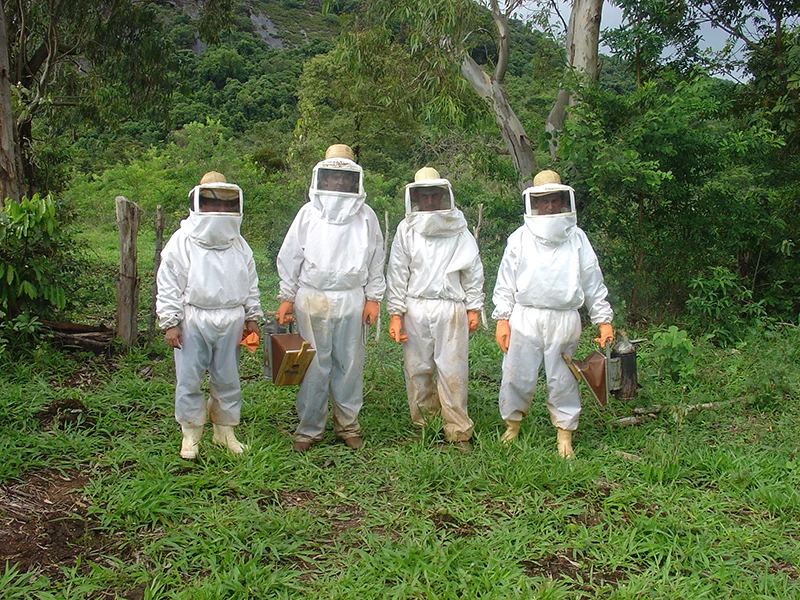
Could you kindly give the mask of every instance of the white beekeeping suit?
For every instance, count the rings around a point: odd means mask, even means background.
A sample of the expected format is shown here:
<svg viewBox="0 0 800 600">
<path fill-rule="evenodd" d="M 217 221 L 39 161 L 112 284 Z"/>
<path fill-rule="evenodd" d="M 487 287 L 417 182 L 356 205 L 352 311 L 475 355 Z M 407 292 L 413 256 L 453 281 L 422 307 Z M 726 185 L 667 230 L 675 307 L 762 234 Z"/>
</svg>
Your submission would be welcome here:
<svg viewBox="0 0 800 600">
<path fill-rule="evenodd" d="M 362 339 L 362 325 L 375 323 L 385 290 L 383 238 L 377 218 L 365 201 L 362 168 L 353 161 L 352 150 L 343 144 L 329 147 L 325 159 L 314 167 L 308 202 L 300 209 L 286 235 L 278 256 L 277 265 L 280 280 L 278 322 L 286 322 L 288 313 L 293 311 L 300 335 L 313 344 L 316 354 L 305 375 L 297 395 L 298 427 L 295 433 L 295 451 L 304 451 L 322 438 L 327 418 L 327 400 L 330 395 L 335 434 L 351 448 L 360 447 L 362 440 L 358 417 L 363 401 L 363 372 L 365 349 Z"/>
<path fill-rule="evenodd" d="M 578 309 L 585 305 L 593 324 L 601 324 L 601 336 L 605 330 L 613 340 L 610 324 L 613 314 L 596 256 L 585 234 L 576 224 L 574 189 L 561 184 L 559 174 L 545 170 L 534 179 L 534 186 L 523 192 L 526 211 L 524 225 L 511 234 L 500 265 L 493 296 L 494 307 L 493 318 L 497 320 L 497 341 L 505 353 L 499 400 L 500 412 L 508 427 L 502 439 L 509 442 L 518 435 L 520 421 L 529 411 L 536 386 L 539 368 L 544 362 L 548 392 L 547 404 L 552 424 L 558 429 L 559 451 L 563 456 L 572 456 L 571 433 L 577 428 L 581 408 L 577 382 L 560 354 L 574 355 L 582 331 Z"/>
<path fill-rule="evenodd" d="M 421 428 L 431 416 L 441 414 L 446 439 L 451 442 L 468 442 L 474 426 L 467 409 L 468 375 L 468 336 L 477 326 L 479 313 L 483 306 L 483 269 L 475 239 L 468 230 L 464 214 L 455 207 L 450 181 L 441 178 L 434 168 L 422 168 L 415 174 L 415 182 L 407 185 L 405 192 L 406 216 L 399 224 L 392 245 L 387 272 L 387 309 L 391 317 L 389 333 L 397 342 L 403 342 L 405 379 L 412 422 Z"/>
<path fill-rule="evenodd" d="M 157 280 L 157 310 L 160 328 L 167 330 L 167 340 L 174 348 L 177 381 L 175 393 L 175 418 L 185 432 L 181 456 L 194 459 L 207 414 L 214 426 L 215 441 L 241 453 L 242 447 L 233 435 L 232 427 L 239 424 L 242 400 L 238 370 L 240 343 L 245 325 L 257 324 L 262 318 L 257 276 L 251 248 L 240 234 L 243 201 L 240 186 L 227 183 L 221 173 L 209 172 L 189 194 L 190 213 L 162 250 Z M 207 370 L 209 374 L 210 397 L 207 403 L 201 388 Z"/>
</svg>

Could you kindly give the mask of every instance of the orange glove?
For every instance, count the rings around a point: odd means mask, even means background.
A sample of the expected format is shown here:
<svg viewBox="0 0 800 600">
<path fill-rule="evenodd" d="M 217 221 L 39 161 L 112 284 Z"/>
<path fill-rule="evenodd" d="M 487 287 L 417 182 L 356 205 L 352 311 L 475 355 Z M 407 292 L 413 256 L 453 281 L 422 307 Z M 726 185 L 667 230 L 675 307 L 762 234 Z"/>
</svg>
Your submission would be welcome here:
<svg viewBox="0 0 800 600">
<path fill-rule="evenodd" d="M 606 344 L 606 340 L 609 344 L 613 344 L 614 338 L 614 334 L 612 326 L 610 323 L 601 323 L 599 325 L 600 337 L 593 340 L 603 348 L 604 348 Z"/>
<path fill-rule="evenodd" d="M 282 325 L 286 323 L 295 321 L 292 315 L 293 307 L 293 302 L 283 301 L 280 305 L 276 314 L 276 319 L 279 324 Z"/>
<path fill-rule="evenodd" d="M 255 353 L 259 345 L 260 340 L 259 335 L 256 331 L 245 331 L 239 345 L 242 346 L 251 353 Z"/>
<path fill-rule="evenodd" d="M 377 320 L 379 314 L 380 308 L 380 303 L 376 301 L 366 301 L 364 307 L 362 315 L 362 324 L 367 323 L 370 325 L 374 324 Z"/>
<path fill-rule="evenodd" d="M 407 342 L 408 336 L 402 331 L 403 323 L 401 315 L 391 315 L 388 331 L 391 339 L 399 343 Z"/>
<path fill-rule="evenodd" d="M 511 336 L 509 321 L 507 320 L 498 320 L 496 326 L 496 341 L 498 345 L 504 353 L 508 352 L 510 340 L 510 334 Z"/>
<path fill-rule="evenodd" d="M 479 312 L 475 310 L 467 310 L 468 324 L 468 330 L 470 334 L 478 330 L 479 324 Z"/>
</svg>

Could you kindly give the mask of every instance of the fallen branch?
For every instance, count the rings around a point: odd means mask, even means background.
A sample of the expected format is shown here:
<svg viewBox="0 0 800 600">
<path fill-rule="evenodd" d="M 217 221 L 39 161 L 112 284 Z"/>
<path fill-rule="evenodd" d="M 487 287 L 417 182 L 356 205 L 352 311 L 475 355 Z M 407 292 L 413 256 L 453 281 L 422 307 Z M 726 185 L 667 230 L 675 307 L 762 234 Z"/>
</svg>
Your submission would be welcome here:
<svg viewBox="0 0 800 600">
<path fill-rule="evenodd" d="M 661 413 L 664 408 L 660 405 L 656 405 L 649 407 L 640 407 L 631 409 L 635 416 L 619 418 L 616 423 L 621 426 L 626 426 L 637 425 L 655 418 L 657 414 Z M 729 401 L 702 403 L 686 405 L 680 405 L 667 407 L 665 408 L 671 412 L 675 418 L 679 418 L 691 412 L 701 410 L 721 408 L 739 402 L 739 400 L 730 400 Z"/>
</svg>

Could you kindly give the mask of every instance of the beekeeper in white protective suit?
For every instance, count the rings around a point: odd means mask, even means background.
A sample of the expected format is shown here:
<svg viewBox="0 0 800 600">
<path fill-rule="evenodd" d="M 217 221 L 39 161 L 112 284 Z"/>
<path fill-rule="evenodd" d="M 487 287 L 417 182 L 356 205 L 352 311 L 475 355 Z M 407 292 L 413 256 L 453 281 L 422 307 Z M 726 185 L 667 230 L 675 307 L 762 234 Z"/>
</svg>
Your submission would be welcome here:
<svg viewBox="0 0 800 600">
<path fill-rule="evenodd" d="M 442 415 L 445 439 L 467 450 L 473 427 L 467 408 L 468 384 L 468 335 L 477 329 L 483 302 L 483 269 L 475 239 L 469 231 L 463 213 L 455 207 L 450 181 L 441 178 L 435 169 L 427 167 L 416 172 L 414 182 L 406 185 L 405 196 L 406 218 L 399 223 L 393 242 L 387 270 L 387 308 L 390 315 L 389 334 L 394 341 L 404 343 L 404 366 L 407 394 L 413 424 L 422 428 L 432 415 Z"/>
<path fill-rule="evenodd" d="M 358 417 L 363 401 L 363 371 L 365 355 L 362 327 L 375 324 L 385 290 L 383 237 L 375 213 L 365 202 L 362 168 L 354 162 L 353 149 L 341 143 L 328 148 L 325 159 L 314 167 L 308 202 L 298 212 L 285 238 L 277 259 L 280 287 L 277 321 L 282 324 L 294 318 L 300 335 L 312 344 L 316 351 L 298 391 L 296 403 L 299 421 L 294 437 L 294 451 L 304 452 L 323 437 L 328 411 L 328 399 L 330 395 L 333 415 L 334 432 L 349 448 L 358 449 L 363 443 Z"/>
<path fill-rule="evenodd" d="M 613 342 L 612 309 L 606 298 L 607 292 L 596 256 L 585 233 L 577 226 L 574 189 L 562 184 L 559 174 L 550 170 L 537 173 L 532 186 L 523 192 L 525 207 L 524 225 L 511 234 L 500 265 L 493 297 L 495 307 L 493 318 L 497 320 L 496 341 L 504 353 L 499 401 L 500 413 L 507 426 L 501 440 L 507 443 L 517 437 L 522 419 L 530 408 L 536 388 L 539 367 L 544 362 L 548 393 L 547 405 L 552 423 L 557 429 L 557 448 L 562 457 L 573 457 L 572 432 L 577 428 L 581 408 L 577 382 L 561 354 L 574 355 L 582 331 L 578 309 L 585 305 L 592 323 L 599 325 L 600 337 L 594 341 L 602 345 Z"/>
<path fill-rule="evenodd" d="M 213 441 L 238 454 L 246 448 L 236 438 L 233 430 L 240 420 L 242 397 L 238 369 L 240 344 L 245 333 L 258 332 L 262 313 L 255 265 L 251 248 L 240 234 L 243 202 L 240 186 L 228 183 L 222 174 L 209 171 L 189 194 L 190 213 L 163 249 L 157 277 L 157 314 L 167 342 L 174 350 L 177 383 L 175 393 L 175 417 L 184 432 L 180 454 L 185 459 L 195 459 L 207 415 L 213 425 Z M 209 374 L 210 396 L 207 402 L 201 388 L 207 370 Z"/>
</svg>

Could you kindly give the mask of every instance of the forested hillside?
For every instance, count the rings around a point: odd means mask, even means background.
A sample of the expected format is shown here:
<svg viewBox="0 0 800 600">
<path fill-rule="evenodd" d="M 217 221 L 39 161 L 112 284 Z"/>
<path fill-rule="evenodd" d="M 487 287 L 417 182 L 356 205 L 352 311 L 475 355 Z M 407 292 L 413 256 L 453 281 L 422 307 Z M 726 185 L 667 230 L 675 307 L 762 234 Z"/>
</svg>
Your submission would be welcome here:
<svg viewBox="0 0 800 600">
<path fill-rule="evenodd" d="M 183 195 L 203 171 L 216 167 L 243 184 L 248 199 L 244 233 L 274 250 L 305 194 L 310 169 L 330 142 L 350 143 L 368 174 L 369 201 L 379 215 L 388 210 L 392 227 L 402 216 L 401 188 L 420 165 L 434 165 L 454 183 L 457 201 L 474 227 L 481 202 L 485 210 L 482 243 L 489 274 L 498 260 L 506 236 L 521 220 L 516 184 L 520 179 L 489 108 L 468 85 L 454 55 L 437 47 L 427 35 L 465 34 L 469 56 L 491 72 L 500 54 L 490 13 L 469 2 L 461 23 L 448 24 L 459 2 L 440 2 L 415 13 L 412 3 L 275 1 L 195 4 L 191 2 L 112 4 L 129 25 L 97 20 L 99 31 L 81 30 L 81 13 L 62 15 L 63 38 L 71 37 L 93 67 L 81 75 L 69 61 L 50 71 L 50 78 L 18 95 L 17 106 L 31 106 L 20 118 L 22 163 L 31 191 L 54 194 L 59 222 L 85 229 L 88 214 L 112 224 L 114 195 L 125 194 L 149 212 L 164 204 L 174 226 L 184 213 Z M 779 30 L 767 23 L 743 55 L 748 81 L 738 83 L 708 75 L 712 69 L 739 66 L 732 57 L 704 55 L 686 41 L 693 27 L 685 21 L 661 23 L 655 17 L 644 26 L 603 33 L 617 54 L 600 57 L 598 83 L 565 75 L 561 38 L 531 22 L 509 20 L 509 52 L 501 87 L 530 140 L 536 168 L 555 167 L 578 192 L 579 222 L 596 245 L 621 323 L 679 321 L 725 338 L 767 318 L 797 323 L 798 301 L 796 269 L 798 144 L 795 113 L 798 94 L 790 74 L 798 32 L 779 20 Z M 572 105 L 560 139 L 544 129 L 560 85 L 582 99 Z M 21 57 L 19 16 L 8 4 L 11 57 Z M 114 34 L 118 41 L 99 56 L 96 45 Z M 678 46 L 668 61 L 655 51 L 670 44 Z M 30 27 L 29 47 L 39 34 Z M 21 309 L 5 303 L 12 317 Z"/>
<path fill-rule="evenodd" d="M 509 0 L 0 0 L 0 597 L 12 599 L 191 599 L 318 598 L 335 599 L 800 598 L 800 478 L 797 424 L 800 413 L 800 13 L 795 2 L 616 0 L 623 22 L 612 31 L 599 21 L 604 0 L 576 0 L 559 15 L 549 2 Z M 165 240 L 188 214 L 187 194 L 207 171 L 219 171 L 244 190 L 243 234 L 253 251 L 263 310 L 278 309 L 276 255 L 293 218 L 308 200 L 312 169 L 334 142 L 350 145 L 363 169 L 367 197 L 390 244 L 404 213 L 404 188 L 423 165 L 451 181 L 456 203 L 477 237 L 485 274 L 486 320 L 469 337 L 468 407 L 474 426 L 469 444 L 450 439 L 438 414 L 418 428 L 410 420 L 403 347 L 387 335 L 388 310 L 364 339 L 363 448 L 343 444 L 331 424 L 312 448 L 294 452 L 297 386 L 279 386 L 264 375 L 262 350 L 238 355 L 243 404 L 236 435 L 249 447 L 240 455 L 212 443 L 209 423 L 194 461 L 180 455 L 182 430 L 175 418 L 176 366 L 164 332 L 156 329 L 152 294 L 158 250 L 156 215 L 163 209 Z M 577 219 L 597 254 L 609 293 L 617 338 L 635 339 L 638 386 L 634 399 L 614 396 L 602 407 L 580 383 L 582 406 L 572 460 L 564 459 L 546 408 L 549 392 L 542 378 L 516 438 L 505 444 L 498 400 L 505 355 L 496 342 L 491 296 L 507 237 L 524 222 L 521 192 L 541 169 L 553 169 L 576 191 Z M 139 205 L 138 278 L 119 272 L 118 195 Z M 116 335 L 118 285 L 138 290 L 138 340 L 129 344 Z M 597 329 L 584 314 L 576 359 L 597 349 Z M 704 49 L 700 32 L 711 26 L 731 37 L 719 53 Z"/>
</svg>

